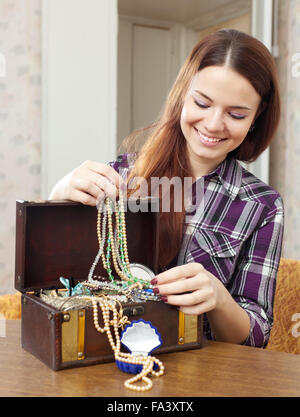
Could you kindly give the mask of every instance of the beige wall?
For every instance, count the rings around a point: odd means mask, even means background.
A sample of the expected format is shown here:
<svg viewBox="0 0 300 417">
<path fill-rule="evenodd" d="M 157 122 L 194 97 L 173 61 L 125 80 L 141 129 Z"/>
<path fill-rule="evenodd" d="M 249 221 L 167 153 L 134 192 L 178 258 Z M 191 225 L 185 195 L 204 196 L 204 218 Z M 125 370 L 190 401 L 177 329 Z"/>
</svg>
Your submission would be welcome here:
<svg viewBox="0 0 300 417">
<path fill-rule="evenodd" d="M 251 18 L 250 13 L 248 13 L 241 16 L 234 18 L 233 18 L 214 26 L 211 26 L 198 32 L 200 40 L 209 34 L 223 28 L 229 28 L 238 30 L 250 34 L 251 26 Z"/>
<path fill-rule="evenodd" d="M 0 0 L 0 53 L 6 57 L 6 77 L 0 77 L 0 294 L 10 293 L 14 291 L 15 232 L 15 213 L 16 199 L 37 200 L 48 196 L 51 188 L 57 180 L 86 159 L 93 159 L 106 162 L 115 158 L 116 77 L 117 9 L 115 0 L 88 0 L 89 8 L 83 0 L 45 0 Z"/>
<path fill-rule="evenodd" d="M 40 195 L 41 135 L 41 0 L 22 1 L 18 0 L 0 0 L 0 52 L 6 57 L 6 77 L 0 77 L 0 294 L 12 292 L 14 288 L 15 230 L 15 199 L 38 199 Z"/>
</svg>

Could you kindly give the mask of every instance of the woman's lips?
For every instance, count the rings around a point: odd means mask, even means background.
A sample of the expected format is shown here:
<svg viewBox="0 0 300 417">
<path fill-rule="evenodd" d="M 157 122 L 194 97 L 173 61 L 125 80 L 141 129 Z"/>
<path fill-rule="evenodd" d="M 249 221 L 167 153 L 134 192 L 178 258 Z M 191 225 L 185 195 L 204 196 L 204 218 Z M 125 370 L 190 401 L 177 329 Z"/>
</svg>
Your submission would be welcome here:
<svg viewBox="0 0 300 417">
<path fill-rule="evenodd" d="M 194 128 L 200 138 L 203 144 L 204 143 L 210 145 L 215 145 L 222 141 L 226 140 L 226 138 L 209 137 L 200 132 L 197 128 Z"/>
</svg>

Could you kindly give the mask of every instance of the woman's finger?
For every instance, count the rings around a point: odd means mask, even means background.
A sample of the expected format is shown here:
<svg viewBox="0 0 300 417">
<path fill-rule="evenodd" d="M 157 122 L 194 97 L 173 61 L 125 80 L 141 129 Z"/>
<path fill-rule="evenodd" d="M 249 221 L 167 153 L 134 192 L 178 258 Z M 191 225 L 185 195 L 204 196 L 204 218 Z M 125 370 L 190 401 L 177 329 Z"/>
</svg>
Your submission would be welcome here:
<svg viewBox="0 0 300 417">
<path fill-rule="evenodd" d="M 188 292 L 195 291 L 201 288 L 208 281 L 198 273 L 196 276 L 189 278 L 183 278 L 174 280 L 168 283 L 156 286 L 154 292 L 158 293 L 162 295 L 175 294 L 182 294 Z"/>
<path fill-rule="evenodd" d="M 75 178 L 77 179 L 73 181 L 73 189 L 79 191 L 84 192 L 90 195 L 96 199 L 100 198 L 98 197 L 103 193 L 103 189 L 102 191 L 101 188 L 91 181 L 85 178 Z"/>
<path fill-rule="evenodd" d="M 194 306 L 202 303 L 208 301 L 211 297 L 211 293 L 208 289 L 204 288 L 206 289 L 201 289 L 188 293 L 187 293 L 176 295 L 175 294 L 167 295 L 167 303 L 170 304 L 182 307 L 183 306 Z"/>
<path fill-rule="evenodd" d="M 94 197 L 99 201 L 103 197 L 103 193 L 115 201 L 118 193 L 117 186 L 109 178 L 100 173 L 101 170 L 99 168 L 98 172 L 91 170 L 91 166 L 86 163 L 82 165 L 71 173 L 69 183 L 70 192 L 72 192 L 72 189 L 76 189 L 81 191 L 86 192 Z M 102 166 L 102 173 L 110 172 L 112 170 L 106 171 L 106 167 L 101 165 L 100 163 L 100 167 Z"/>
<path fill-rule="evenodd" d="M 93 161 L 87 161 L 82 164 L 83 167 L 88 169 L 107 178 L 108 180 L 118 188 L 124 183 L 123 179 L 122 178 L 117 172 L 115 169 L 108 165 L 100 163 Z"/>
<path fill-rule="evenodd" d="M 206 301 L 196 305 L 186 306 L 182 306 L 178 309 L 183 313 L 189 315 L 200 315 L 210 311 L 214 308 L 214 304 L 209 300 Z"/>
<path fill-rule="evenodd" d="M 96 206 L 97 201 L 96 198 L 91 195 L 81 191 L 80 190 L 72 189 L 71 193 L 70 194 L 70 200 L 79 202 L 85 205 L 94 206 Z"/>
<path fill-rule="evenodd" d="M 154 285 L 159 285 L 174 281 L 183 279 L 191 277 L 205 270 L 203 266 L 199 263 L 189 263 L 191 264 L 187 264 L 179 266 L 174 267 L 157 275 L 151 282 Z"/>
<path fill-rule="evenodd" d="M 102 190 L 105 195 L 109 197 L 114 201 L 115 201 L 118 194 L 118 191 L 115 185 L 111 182 L 105 177 L 101 175 L 98 175 L 98 177 L 96 180 L 96 185 Z"/>
</svg>

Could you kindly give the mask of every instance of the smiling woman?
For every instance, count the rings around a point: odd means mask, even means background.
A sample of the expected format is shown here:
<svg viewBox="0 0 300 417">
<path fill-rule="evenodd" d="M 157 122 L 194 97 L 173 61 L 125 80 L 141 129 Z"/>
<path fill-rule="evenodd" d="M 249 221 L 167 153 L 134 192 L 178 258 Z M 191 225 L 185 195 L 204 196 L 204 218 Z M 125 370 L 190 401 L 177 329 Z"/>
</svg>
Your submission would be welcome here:
<svg viewBox="0 0 300 417">
<path fill-rule="evenodd" d="M 212 66 L 206 67 L 195 75 L 190 88 L 184 100 L 181 116 L 181 129 L 187 142 L 187 148 L 193 175 L 196 178 L 214 170 L 226 157 L 228 153 L 236 149 L 244 140 L 251 126 L 254 122 L 260 104 L 261 98 L 249 81 L 230 68 L 228 64 L 223 66 Z"/>
<path fill-rule="evenodd" d="M 159 258 L 161 273 L 150 282 L 155 286 L 153 292 L 161 294 L 163 301 L 178 307 L 185 314 L 205 314 L 204 332 L 207 338 L 234 343 L 240 343 L 263 347 L 267 344 L 273 320 L 273 302 L 283 234 L 283 202 L 278 193 L 242 167 L 237 160 L 253 162 L 270 144 L 279 122 L 280 106 L 277 76 L 274 61 L 266 47 L 253 37 L 237 31 L 228 29 L 211 34 L 196 45 L 184 64 L 167 98 L 164 110 L 160 118 L 151 128 L 146 143 L 138 154 L 123 154 L 108 166 L 92 161 L 86 162 L 62 179 L 53 189 L 50 198 L 56 199 L 65 198 L 93 205 L 105 195 L 114 195 L 119 189 L 123 181 L 120 174 L 127 177 L 128 188 L 132 179 L 139 178 L 150 185 L 152 178 L 181 179 L 182 188 L 186 178 L 193 179 L 192 196 L 194 201 L 200 188 L 202 197 L 194 213 L 186 213 L 183 200 L 181 210 L 174 210 L 171 203 L 169 212 L 161 211 L 159 238 L 160 249 Z M 174 203 L 178 190 L 170 189 L 170 200 Z M 140 132 L 135 132 L 133 137 L 138 139 Z M 143 128 L 142 134 L 149 131 Z M 137 188 L 129 191 L 135 193 Z"/>
<path fill-rule="evenodd" d="M 267 148 L 273 138 L 279 122 L 280 110 L 280 103 L 277 72 L 274 60 L 266 47 L 258 40 L 244 33 L 235 30 L 225 29 L 216 32 L 201 40 L 194 48 L 182 67 L 168 96 L 162 116 L 152 127 L 152 131 L 131 172 L 131 177 L 138 176 L 149 180 L 153 177 L 183 178 L 188 177 L 196 178 L 212 172 L 227 156 L 246 162 L 252 162 Z M 161 247 L 169 247 L 168 253 L 161 253 L 162 265 L 167 265 L 175 256 L 181 246 L 182 229 L 184 222 L 184 212 L 162 214 Z M 239 113 L 234 113 L 230 106 L 246 107 L 251 110 L 239 109 Z M 215 144 L 210 141 L 217 138 L 229 139 Z M 129 143 L 137 135 L 139 131 L 128 138 Z M 241 115 L 246 117 L 241 120 L 233 118 Z"/>
</svg>

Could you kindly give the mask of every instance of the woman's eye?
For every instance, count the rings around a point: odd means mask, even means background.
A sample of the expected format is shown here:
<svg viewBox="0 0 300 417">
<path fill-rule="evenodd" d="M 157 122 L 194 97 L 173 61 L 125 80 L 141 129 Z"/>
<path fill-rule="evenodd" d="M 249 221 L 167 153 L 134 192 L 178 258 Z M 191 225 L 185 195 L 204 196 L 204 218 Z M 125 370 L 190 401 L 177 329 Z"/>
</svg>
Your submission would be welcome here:
<svg viewBox="0 0 300 417">
<path fill-rule="evenodd" d="M 209 106 L 204 103 L 200 102 L 196 100 L 194 100 L 194 103 L 201 108 L 208 108 Z"/>
<path fill-rule="evenodd" d="M 240 120 L 244 119 L 246 116 L 242 114 L 230 112 L 227 113 L 234 119 L 239 120 Z M 194 103 L 199 107 L 203 109 L 206 109 L 210 107 L 210 106 L 204 103 L 194 99 Z"/>
<path fill-rule="evenodd" d="M 229 112 L 229 115 L 233 118 L 239 120 L 243 119 L 247 116 L 241 114 L 237 114 L 235 113 Z"/>
</svg>

